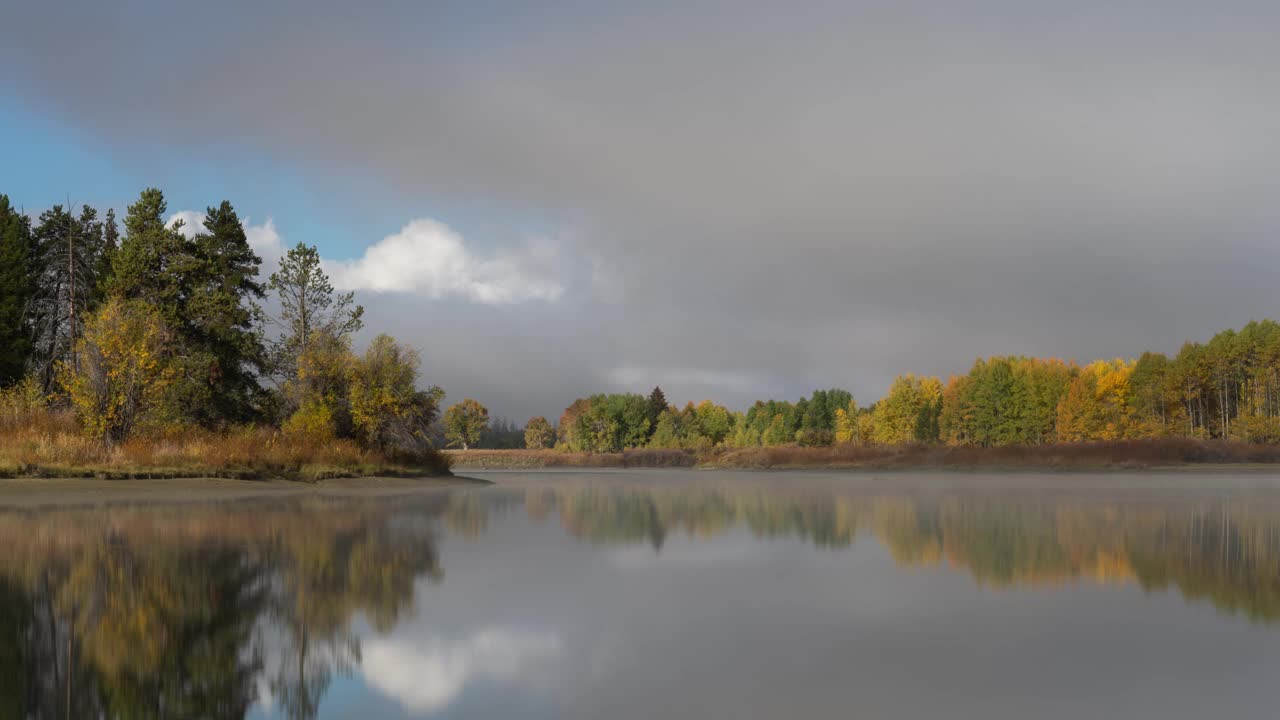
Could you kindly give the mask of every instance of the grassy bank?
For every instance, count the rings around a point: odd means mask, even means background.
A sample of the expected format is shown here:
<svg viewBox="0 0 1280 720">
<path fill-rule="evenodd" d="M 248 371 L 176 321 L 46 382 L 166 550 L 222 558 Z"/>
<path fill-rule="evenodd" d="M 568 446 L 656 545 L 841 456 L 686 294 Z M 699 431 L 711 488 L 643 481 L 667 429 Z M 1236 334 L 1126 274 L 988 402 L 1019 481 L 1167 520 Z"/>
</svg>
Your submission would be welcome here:
<svg viewBox="0 0 1280 720">
<path fill-rule="evenodd" d="M 1280 445 L 1175 438 L 1028 446 L 981 447 L 916 444 L 885 446 L 838 445 L 827 447 L 784 446 L 720 449 L 702 452 L 678 450 L 636 450 L 613 454 L 570 453 L 553 450 L 472 450 L 447 452 L 455 467 L 477 469 L 513 469 L 567 467 L 705 467 L 759 469 L 1040 469 L 1133 469 L 1204 464 L 1276 464 L 1280 470 Z"/>
<path fill-rule="evenodd" d="M 680 450 L 637 449 L 616 453 L 593 453 L 571 452 L 547 449 L 543 450 L 494 450 L 474 449 L 465 451 L 455 450 L 444 451 L 452 465 L 459 469 L 518 469 L 575 467 L 598 468 L 653 467 L 691 467 L 697 464 L 699 458 L 691 452 Z"/>
<path fill-rule="evenodd" d="M 142 479 L 207 477 L 241 479 L 282 479 L 312 482 L 331 478 L 380 477 L 417 477 L 449 474 L 448 458 L 440 454 L 412 461 L 388 457 L 343 439 L 314 442 L 290 438 L 270 427 L 243 427 L 220 432 L 187 429 L 176 433 L 138 436 L 111 449 L 83 434 L 71 415 L 52 411 L 25 415 L 20 422 L 0 422 L 0 478 L 29 477 L 57 478 L 92 477 L 107 479 Z"/>
</svg>

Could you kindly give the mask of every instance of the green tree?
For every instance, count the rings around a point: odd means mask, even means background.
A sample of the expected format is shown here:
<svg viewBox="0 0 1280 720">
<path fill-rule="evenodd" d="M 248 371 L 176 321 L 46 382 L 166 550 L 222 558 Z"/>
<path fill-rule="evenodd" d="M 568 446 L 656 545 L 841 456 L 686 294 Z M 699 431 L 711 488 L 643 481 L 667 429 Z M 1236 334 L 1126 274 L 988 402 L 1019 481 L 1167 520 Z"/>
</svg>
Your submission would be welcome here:
<svg viewBox="0 0 1280 720">
<path fill-rule="evenodd" d="M 733 414 L 725 407 L 718 405 L 706 399 L 695 408 L 695 418 L 696 426 L 700 435 L 706 438 L 710 445 L 714 446 L 724 442 L 733 430 Z"/>
<path fill-rule="evenodd" d="M 267 287 L 276 295 L 280 305 L 280 316 L 273 321 L 281 330 L 281 334 L 273 349 L 274 368 L 279 377 L 288 378 L 296 372 L 295 358 L 316 331 L 323 330 L 339 338 L 345 338 L 363 328 L 363 307 L 354 303 L 354 293 L 336 294 L 328 276 L 322 271 L 318 249 L 300 243 L 290 250 L 281 261 L 279 269 L 270 276 Z"/>
<path fill-rule="evenodd" d="M 444 424 L 446 432 L 446 439 L 450 445 L 459 446 L 464 450 L 479 442 L 481 434 L 488 425 L 489 417 L 488 410 L 479 402 L 469 397 L 449 407 L 444 414 Z"/>
<path fill-rule="evenodd" d="M 107 285 L 108 293 L 126 299 L 141 299 L 151 304 L 167 323 L 177 327 L 182 321 L 182 277 L 174 263 L 180 263 L 188 249 L 180 221 L 171 226 L 166 223 L 167 203 L 162 192 L 156 188 L 148 188 L 140 194 L 138 201 L 128 207 L 124 222 L 125 238 L 114 254 L 111 265 L 111 277 Z"/>
<path fill-rule="evenodd" d="M 668 408 L 668 402 L 663 392 L 660 387 L 655 386 L 648 398 L 647 405 L 647 416 L 650 423 L 650 430 L 651 434 L 655 430 L 659 416 Z"/>
<path fill-rule="evenodd" d="M 648 403 L 644 396 L 636 394 L 600 394 L 589 397 L 587 411 L 575 417 L 572 435 L 575 440 L 574 450 L 593 452 L 619 452 L 625 449 L 645 446 L 649 438 Z"/>
<path fill-rule="evenodd" d="M 180 380 L 173 385 L 166 401 L 171 416 L 209 427 L 255 418 L 264 398 L 257 378 L 264 364 L 264 350 L 254 327 L 256 302 L 264 296 L 264 288 L 256 279 L 261 261 L 249 246 L 240 220 L 229 201 L 208 209 L 200 227 L 185 233 L 181 221 L 166 224 L 167 203 L 159 189 L 149 188 L 129 208 L 125 220 L 126 238 L 114 251 L 114 218 L 110 216 L 101 237 L 100 258 L 110 257 L 112 272 L 106 287 L 109 293 L 127 299 L 142 299 L 153 305 L 174 334 L 179 347 Z"/>
<path fill-rule="evenodd" d="M 31 263 L 33 250 L 30 223 L 25 215 L 13 208 L 7 195 L 0 195 L 0 387 L 18 380 L 23 374 L 31 352 L 30 331 L 27 314 L 35 292 Z"/>
<path fill-rule="evenodd" d="M 659 414 L 654 430 L 649 441 L 649 447 L 660 449 L 676 449 L 681 447 L 681 441 L 678 423 L 676 417 L 670 410 L 666 409 Z"/>
<path fill-rule="evenodd" d="M 208 207 L 202 230 L 185 243 L 183 256 L 172 264 L 183 283 L 181 333 L 190 377 L 197 389 L 195 395 L 208 398 L 203 404 L 186 403 L 187 411 L 196 421 L 206 425 L 249 420 L 255 416 L 262 400 L 258 374 L 263 368 L 265 357 L 260 337 L 254 328 L 256 301 L 264 297 L 264 287 L 256 280 L 261 260 L 249 246 L 242 224 L 231 204 L 225 200 L 217 207 Z"/>
</svg>

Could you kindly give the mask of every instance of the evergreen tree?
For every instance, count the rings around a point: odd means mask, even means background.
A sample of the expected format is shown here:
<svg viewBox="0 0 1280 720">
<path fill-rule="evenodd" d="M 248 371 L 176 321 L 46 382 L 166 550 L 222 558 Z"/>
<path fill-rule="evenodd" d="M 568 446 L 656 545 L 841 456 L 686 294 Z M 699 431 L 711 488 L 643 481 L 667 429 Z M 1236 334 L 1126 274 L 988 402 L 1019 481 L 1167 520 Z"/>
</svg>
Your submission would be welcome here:
<svg viewBox="0 0 1280 720">
<path fill-rule="evenodd" d="M 30 335 L 27 314 L 34 292 L 31 269 L 32 239 L 29 219 L 12 207 L 7 195 L 0 195 L 0 387 L 19 379 L 22 375 L 31 350 Z"/>
<path fill-rule="evenodd" d="M 185 343 L 192 354 L 200 356 L 202 369 L 208 371 L 209 401 L 198 420 L 207 423 L 228 420 L 240 421 L 251 418 L 261 389 L 255 372 L 263 367 L 264 355 L 259 335 L 254 330 L 256 301 L 264 296 L 264 288 L 256 279 L 261 260 L 250 248 L 241 223 L 231 204 L 225 200 L 216 208 L 207 208 L 203 232 L 192 237 L 181 274 L 184 287 L 182 307 L 185 323 L 180 327 Z"/>
<path fill-rule="evenodd" d="M 666 411 L 668 407 L 667 400 L 663 392 L 660 387 L 655 386 L 648 398 L 647 403 L 647 416 L 649 420 L 650 437 L 656 429 L 658 419 L 662 412 Z"/>
<path fill-rule="evenodd" d="M 29 268 L 35 284 L 28 315 L 31 326 L 32 348 L 30 369 L 46 390 L 52 390 L 56 368 L 59 362 L 76 363 L 72 348 L 85 320 L 100 298 L 98 278 L 103 244 L 103 227 L 94 208 L 83 206 L 78 218 L 60 204 L 41 214 L 33 235 L 34 241 Z"/>
<path fill-rule="evenodd" d="M 102 226 L 101 247 L 97 259 L 97 266 L 95 270 L 95 292 L 91 309 L 96 309 L 107 296 L 107 289 L 111 282 L 112 274 L 112 265 L 115 255 L 119 248 L 120 237 L 114 209 L 108 209 Z"/>
<path fill-rule="evenodd" d="M 112 258 L 112 276 L 107 286 L 110 293 L 125 299 L 143 299 L 154 306 L 168 325 L 179 328 L 182 324 L 182 278 L 180 273 L 183 255 L 190 249 L 181 231 L 181 222 L 167 227 L 164 216 L 167 212 L 167 203 L 161 191 L 155 188 L 148 188 L 141 193 L 137 202 L 129 206 L 124 222 L 125 238 Z"/>
<path fill-rule="evenodd" d="M 125 220 L 126 238 L 117 250 L 111 250 L 112 221 L 102 236 L 103 256 L 112 254 L 112 276 L 107 286 L 112 294 L 127 299 L 146 299 L 175 333 L 182 379 L 172 387 L 167 402 L 172 419 L 212 426 L 251 419 L 260 405 L 261 389 L 256 377 L 264 362 L 264 352 L 254 327 L 256 300 L 264 296 L 264 287 L 256 281 L 260 260 L 249 246 L 241 222 L 229 201 L 208 209 L 201 228 L 188 238 L 180 222 L 166 225 L 167 204 L 160 190 L 152 188 L 142 192 L 137 203 L 130 206 Z"/>
<path fill-rule="evenodd" d="M 315 332 L 322 330 L 338 338 L 346 338 L 362 328 L 363 307 L 354 304 L 354 293 L 335 294 L 333 287 L 320 265 L 320 257 L 317 248 L 300 243 L 294 248 L 290 249 L 281 261 L 279 270 L 270 276 L 268 286 L 276 295 L 280 304 L 280 317 L 273 321 L 282 328 L 282 334 L 273 349 L 273 364 L 276 374 L 285 379 L 292 377 L 297 368 L 293 360 L 307 344 Z"/>
</svg>

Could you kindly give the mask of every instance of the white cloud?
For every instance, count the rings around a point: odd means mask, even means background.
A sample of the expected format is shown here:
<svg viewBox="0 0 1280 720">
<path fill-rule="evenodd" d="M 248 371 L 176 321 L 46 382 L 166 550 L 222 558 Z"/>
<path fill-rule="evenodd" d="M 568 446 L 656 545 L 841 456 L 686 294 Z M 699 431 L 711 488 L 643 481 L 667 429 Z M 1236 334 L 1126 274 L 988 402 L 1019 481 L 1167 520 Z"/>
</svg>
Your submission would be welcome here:
<svg viewBox="0 0 1280 720">
<path fill-rule="evenodd" d="M 263 261 L 261 275 L 265 277 L 273 273 L 285 251 L 283 241 L 274 225 L 273 219 L 269 217 L 262 225 L 253 225 L 248 217 L 243 222 L 244 231 L 249 245 Z M 176 222 L 182 221 L 181 233 L 189 238 L 204 230 L 204 214 L 191 210 L 182 210 L 171 214 L 166 221 L 167 227 L 173 227 Z"/>
<path fill-rule="evenodd" d="M 275 227 L 272 218 L 268 218 L 262 225 L 253 225 L 246 222 L 244 228 L 249 245 L 262 260 L 260 276 L 264 279 L 277 269 L 280 258 L 285 254 L 285 249 L 282 239 Z"/>
<path fill-rule="evenodd" d="M 428 219 L 411 220 L 401 231 L 367 248 L 362 258 L 345 261 L 323 260 L 323 266 L 338 289 L 414 293 L 437 299 L 452 296 L 487 305 L 499 305 L 534 300 L 551 301 L 560 297 L 565 289 L 561 283 L 550 278 L 558 259 L 558 245 L 542 238 L 528 239 L 518 247 L 487 258 L 478 256 L 467 248 L 462 237 L 444 224 Z M 275 271 L 286 250 L 285 242 L 269 217 L 262 225 L 253 225 L 246 218 L 244 228 L 249 244 L 262 259 L 263 278 Z M 194 210 L 183 210 L 171 214 L 166 222 L 171 227 L 180 220 L 183 234 L 190 237 L 203 230 L 204 215 Z"/>
<path fill-rule="evenodd" d="M 363 654 L 363 672 L 369 685 L 394 698 L 407 708 L 416 712 L 432 712 L 450 705 L 471 681 L 484 678 L 510 682 L 526 681 L 535 663 L 557 657 L 562 653 L 562 640 L 555 634 L 488 627 L 460 640 L 452 641 L 435 638 L 411 645 L 402 641 L 376 641 L 368 644 Z"/>
<path fill-rule="evenodd" d="M 172 228 L 179 220 L 183 223 L 181 230 L 182 234 L 189 238 L 204 230 L 203 223 L 204 215 L 193 210 L 183 210 L 171 214 L 166 221 L 166 226 Z"/>
<path fill-rule="evenodd" d="M 534 300 L 550 301 L 560 297 L 564 289 L 560 283 L 548 277 L 556 255 L 556 247 L 547 240 L 529 240 L 517 249 L 508 249 L 490 257 L 480 257 L 467 248 L 462 237 L 444 224 L 428 219 L 410 221 L 399 233 L 387 237 L 367 249 L 361 258 L 349 261 L 327 262 L 325 266 L 337 288 L 348 290 L 366 290 L 388 292 L 411 292 L 434 298 L 453 296 L 484 304 L 495 305 Z"/>
</svg>

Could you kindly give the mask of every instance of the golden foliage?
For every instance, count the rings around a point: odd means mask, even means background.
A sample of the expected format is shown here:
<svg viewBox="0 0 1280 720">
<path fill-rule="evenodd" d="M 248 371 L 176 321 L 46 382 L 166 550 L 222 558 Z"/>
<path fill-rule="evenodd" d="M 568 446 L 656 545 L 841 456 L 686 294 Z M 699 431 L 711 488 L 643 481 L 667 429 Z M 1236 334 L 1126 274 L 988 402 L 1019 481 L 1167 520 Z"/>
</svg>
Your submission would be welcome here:
<svg viewBox="0 0 1280 720">
<path fill-rule="evenodd" d="M 308 400 L 292 415 L 285 422 L 282 426 L 282 432 L 287 439 L 309 443 L 323 443 L 331 441 L 336 437 L 335 425 L 333 415 L 329 407 L 323 403 L 315 400 Z"/>
<path fill-rule="evenodd" d="M 156 311 L 142 302 L 112 299 L 85 322 L 83 338 L 77 343 L 75 359 L 59 368 L 62 384 L 86 433 L 111 445 L 121 443 L 145 415 L 158 404 L 175 377 L 167 355 L 171 336 Z"/>
</svg>

